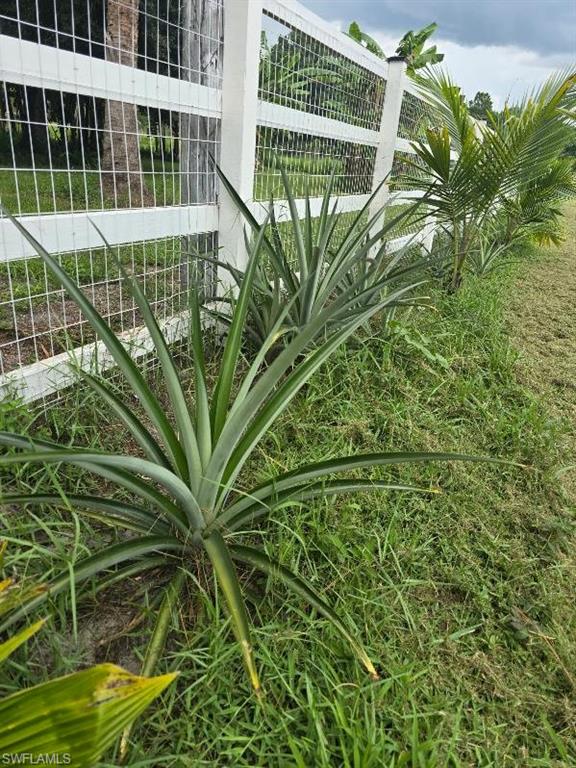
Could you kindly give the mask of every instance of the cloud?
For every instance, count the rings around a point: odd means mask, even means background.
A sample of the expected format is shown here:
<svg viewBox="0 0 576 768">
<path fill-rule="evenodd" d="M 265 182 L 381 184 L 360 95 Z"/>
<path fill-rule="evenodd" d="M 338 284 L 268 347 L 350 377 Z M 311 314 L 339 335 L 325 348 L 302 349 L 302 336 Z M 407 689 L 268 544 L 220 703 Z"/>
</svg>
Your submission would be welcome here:
<svg viewBox="0 0 576 768">
<path fill-rule="evenodd" d="M 576 15 L 576 0 L 456 0 L 345 0 L 304 0 L 307 7 L 342 30 L 346 29 L 351 19 L 358 20 L 364 30 L 378 41 L 387 55 L 393 55 L 401 36 L 410 28 L 417 29 L 435 19 L 440 27 L 432 41 L 445 56 L 444 65 L 469 99 L 479 90 L 491 93 L 496 108 L 501 108 L 507 98 L 518 99 L 553 73 L 570 65 L 576 58 L 576 17 L 571 25 L 570 19 Z M 555 45 L 545 43 L 551 36 L 550 29 L 555 30 L 558 38 Z M 566 52 L 567 42 L 572 39 L 571 52 Z M 444 24 L 443 15 L 453 10 L 446 18 Z"/>
<path fill-rule="evenodd" d="M 543 57 L 532 51 L 513 46 L 480 45 L 476 46 L 465 46 L 439 37 L 436 43 L 439 50 L 445 53 L 444 65 L 469 99 L 479 91 L 487 91 L 492 95 L 495 108 L 501 108 L 508 97 L 517 101 L 525 92 L 529 91 L 563 66 L 558 57 Z M 392 52 L 397 38 L 379 30 L 367 28 L 365 29 L 377 40 L 386 52 Z"/>
<path fill-rule="evenodd" d="M 533 50 L 546 57 L 555 54 L 576 57 L 576 2 L 572 0 L 303 0 L 305 5 L 314 12 L 326 19 L 337 17 L 348 21 L 357 20 L 362 26 L 379 27 L 399 37 L 410 28 L 415 29 L 436 21 L 443 38 L 465 45 L 513 46 L 522 49 Z"/>
</svg>

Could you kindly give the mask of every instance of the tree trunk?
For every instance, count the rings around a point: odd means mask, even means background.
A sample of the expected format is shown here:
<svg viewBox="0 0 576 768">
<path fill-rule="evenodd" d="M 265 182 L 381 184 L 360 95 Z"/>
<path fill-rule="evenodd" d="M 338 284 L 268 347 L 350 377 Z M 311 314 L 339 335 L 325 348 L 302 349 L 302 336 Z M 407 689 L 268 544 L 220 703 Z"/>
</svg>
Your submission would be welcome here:
<svg viewBox="0 0 576 768">
<path fill-rule="evenodd" d="M 223 35 L 223 22 L 221 10 L 217 4 L 208 0 L 182 0 L 182 21 L 183 29 L 181 43 L 181 79 L 210 87 L 219 87 L 220 59 L 220 41 Z M 206 117 L 182 113 L 180 117 L 180 145 L 179 149 L 181 188 L 181 204 L 188 205 L 216 202 L 216 187 L 212 161 L 210 155 L 216 156 L 218 148 L 217 121 Z M 205 253 L 210 250 L 211 238 L 204 235 L 182 238 L 182 280 L 188 285 L 190 281 L 190 265 L 194 260 L 196 269 L 195 279 L 202 281 L 206 293 L 213 293 L 213 270 L 207 270 L 205 261 L 193 259 L 196 253 Z"/>
<path fill-rule="evenodd" d="M 61 124 L 62 126 L 60 138 L 60 150 L 64 156 L 66 151 L 72 149 L 77 149 L 79 145 L 79 139 L 77 136 L 77 129 L 80 123 L 80 116 L 77 111 L 78 101 L 78 95 L 71 93 L 63 93 L 57 109 L 62 115 Z M 66 136 L 69 130 L 69 138 Z"/>
<path fill-rule="evenodd" d="M 102 153 L 102 182 L 105 193 L 114 195 L 116 205 L 124 198 L 132 206 L 138 206 L 151 202 L 151 197 L 145 188 L 142 175 L 138 130 L 137 105 L 107 99 L 105 114 Z M 106 60 L 136 68 L 137 58 L 139 11 L 139 0 L 107 0 L 106 36 Z"/>
<path fill-rule="evenodd" d="M 48 155 L 47 116 L 45 98 L 43 89 L 31 86 L 21 86 L 21 108 L 22 132 L 19 147 L 19 151 L 33 158 L 35 162 L 40 161 Z"/>
</svg>

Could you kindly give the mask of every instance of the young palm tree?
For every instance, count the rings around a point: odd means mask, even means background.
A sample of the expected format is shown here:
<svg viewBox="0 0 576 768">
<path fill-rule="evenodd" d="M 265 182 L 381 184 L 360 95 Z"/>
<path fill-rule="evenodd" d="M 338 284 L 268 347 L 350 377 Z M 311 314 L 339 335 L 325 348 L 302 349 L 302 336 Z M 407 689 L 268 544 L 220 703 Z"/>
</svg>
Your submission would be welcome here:
<svg viewBox="0 0 576 768">
<path fill-rule="evenodd" d="M 433 120 L 439 121 L 443 127 L 426 129 L 426 139 L 411 143 L 421 164 L 429 172 L 429 177 L 407 173 L 407 179 L 412 187 L 429 193 L 428 201 L 438 222 L 450 236 L 452 251 L 452 272 L 449 289 L 456 291 L 461 283 L 465 263 L 484 226 L 498 216 L 503 207 L 529 191 L 531 196 L 554 179 L 560 179 L 560 174 L 551 176 L 551 170 L 573 133 L 572 121 L 567 110 L 573 109 L 576 98 L 576 73 L 561 73 L 552 77 L 519 105 L 518 116 L 492 122 L 491 127 L 475 129 L 462 93 L 446 74 L 431 74 L 425 79 L 420 77 L 419 82 L 424 97 L 433 105 Z M 565 177 L 560 183 L 565 186 Z"/>
<path fill-rule="evenodd" d="M 502 223 L 504 242 L 509 243 L 520 238 L 531 237 L 539 243 L 560 243 L 560 231 L 561 203 L 576 194 L 576 160 L 564 154 L 565 148 L 574 137 L 576 126 L 576 114 L 560 107 L 557 121 L 545 138 L 549 145 L 546 153 L 540 152 L 537 157 L 521 165 L 516 187 L 503 197 L 499 217 Z M 492 117 L 492 128 L 508 141 L 513 139 L 515 133 L 522 130 L 522 123 L 537 113 L 538 107 L 535 96 L 526 97 L 522 103 L 511 108 L 507 106 L 499 115 Z M 568 92 L 566 102 L 568 107 L 574 104 L 574 93 Z M 539 98 L 546 99 L 546 86 Z"/>
<path fill-rule="evenodd" d="M 559 157 L 551 163 L 547 171 L 539 178 L 520 185 L 515 193 L 503 201 L 500 216 L 503 243 L 508 244 L 528 238 L 542 245 L 552 244 L 559 245 L 562 240 L 561 228 L 562 203 L 576 195 L 576 164 L 573 158 Z"/>
</svg>

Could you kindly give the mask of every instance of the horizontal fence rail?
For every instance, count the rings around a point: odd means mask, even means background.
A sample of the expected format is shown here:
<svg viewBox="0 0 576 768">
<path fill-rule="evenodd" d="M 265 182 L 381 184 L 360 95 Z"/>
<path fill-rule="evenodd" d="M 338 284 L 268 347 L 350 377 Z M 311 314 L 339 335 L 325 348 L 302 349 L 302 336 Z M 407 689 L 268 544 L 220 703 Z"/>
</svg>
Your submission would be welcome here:
<svg viewBox="0 0 576 768">
<path fill-rule="evenodd" d="M 57 90 L 80 95 L 85 95 L 145 106 L 156 109 L 173 109 L 176 104 L 180 112 L 215 117 L 221 117 L 220 90 L 203 85 L 137 69 L 133 67 L 43 45 L 0 35 L 0 71 L 4 80 L 22 85 Z"/>
<path fill-rule="evenodd" d="M 379 146 L 379 132 L 322 116 L 308 113 L 280 105 L 264 101 L 259 101 L 258 106 L 257 121 L 259 125 L 277 129 L 294 131 L 307 134 L 372 146 Z"/>
<path fill-rule="evenodd" d="M 218 225 L 218 209 L 216 205 L 197 205 L 193 206 L 173 206 L 41 215 L 30 215 L 19 218 L 31 234 L 51 253 L 69 253 L 101 248 L 103 243 L 99 230 L 111 246 L 143 240 L 153 240 L 164 237 L 181 237 L 216 230 Z M 0 262 L 29 258 L 36 255 L 36 251 L 7 218 L 0 219 Z"/>
<path fill-rule="evenodd" d="M 381 60 L 293 0 L 187 0 L 165 4 L 152 0 L 97 0 L 59 4 L 11 0 L 0 8 L 0 199 L 50 252 L 57 254 L 134 356 L 141 359 L 153 350 L 136 305 L 121 281 L 118 261 L 139 279 L 169 339 L 175 342 L 187 333 L 187 297 L 192 276 L 202 272 L 205 289 L 214 296 L 227 287 L 225 271 L 210 268 L 205 257 L 216 257 L 241 268 L 245 265 L 244 222 L 217 179 L 215 164 L 219 164 L 259 221 L 263 221 L 271 197 L 280 224 L 290 219 L 279 168 L 286 170 L 295 195 L 297 215 L 304 216 L 306 193 L 314 216 L 319 215 L 323 193 L 331 176 L 343 227 L 349 214 L 362 210 L 376 191 L 371 213 L 383 206 L 411 205 L 421 195 L 398 182 L 398 174 L 416 160 L 411 142 L 420 137 L 430 108 L 406 75 L 404 62 Z M 0 218 L 0 393 L 46 402 L 73 382 L 77 366 L 106 370 L 112 362 L 75 306 L 52 279 L 32 248 L 7 218 Z M 409 244 L 431 246 L 435 222 L 429 218 L 401 228 L 387 245 L 391 253 Z M 107 253 L 93 223 L 102 231 L 115 253 Z"/>
</svg>

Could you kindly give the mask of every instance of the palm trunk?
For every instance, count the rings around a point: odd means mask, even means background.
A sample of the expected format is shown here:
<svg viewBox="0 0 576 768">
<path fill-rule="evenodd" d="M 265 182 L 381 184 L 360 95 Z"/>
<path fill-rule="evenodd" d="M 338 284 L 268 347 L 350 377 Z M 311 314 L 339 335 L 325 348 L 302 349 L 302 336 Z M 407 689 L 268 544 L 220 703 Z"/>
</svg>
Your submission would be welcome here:
<svg viewBox="0 0 576 768">
<path fill-rule="evenodd" d="M 457 234 L 454 241 L 455 245 L 454 262 L 454 267 L 449 289 L 451 293 L 457 292 L 462 284 L 464 266 L 470 249 L 474 239 L 474 231 L 472 223 L 468 225 L 465 219 L 462 224 L 462 233 L 460 238 L 457 228 L 455 231 Z"/>
<path fill-rule="evenodd" d="M 455 218 L 452 223 L 453 264 L 452 274 L 448 289 L 451 294 L 457 291 L 461 282 L 460 247 L 459 226 L 458 222 Z"/>
<path fill-rule="evenodd" d="M 136 105 L 112 100 L 107 100 L 106 105 L 102 152 L 103 186 L 106 193 L 114 195 L 115 204 L 126 199 L 131 206 L 138 206 L 148 202 L 150 197 L 143 183 L 139 144 L 137 110 Z M 139 0 L 108 0 L 107 5 L 106 38 L 106 60 L 135 68 L 137 61 L 139 10 Z"/>
</svg>

